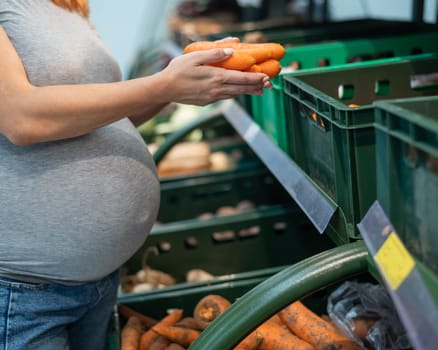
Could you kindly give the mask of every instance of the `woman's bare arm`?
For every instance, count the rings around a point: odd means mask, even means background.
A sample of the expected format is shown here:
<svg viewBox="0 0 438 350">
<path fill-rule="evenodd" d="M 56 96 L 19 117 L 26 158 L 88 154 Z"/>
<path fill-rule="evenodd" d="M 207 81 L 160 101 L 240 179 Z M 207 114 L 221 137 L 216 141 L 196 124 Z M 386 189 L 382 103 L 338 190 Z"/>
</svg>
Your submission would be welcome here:
<svg viewBox="0 0 438 350">
<path fill-rule="evenodd" d="M 170 102 L 205 105 L 221 99 L 231 98 L 241 94 L 259 94 L 268 84 L 266 76 L 262 74 L 231 71 L 205 65 L 206 63 L 223 60 L 228 54 L 220 49 L 193 53 L 177 57 L 162 71 L 151 76 L 113 83 L 66 85 L 36 87 L 30 84 L 21 61 L 5 31 L 0 26 L 0 56 L 2 60 L 0 67 L 0 133 L 4 134 L 10 141 L 18 145 L 26 145 L 41 142 L 70 138 L 88 133 L 96 129 L 131 115 L 136 125 L 149 119 Z"/>
</svg>

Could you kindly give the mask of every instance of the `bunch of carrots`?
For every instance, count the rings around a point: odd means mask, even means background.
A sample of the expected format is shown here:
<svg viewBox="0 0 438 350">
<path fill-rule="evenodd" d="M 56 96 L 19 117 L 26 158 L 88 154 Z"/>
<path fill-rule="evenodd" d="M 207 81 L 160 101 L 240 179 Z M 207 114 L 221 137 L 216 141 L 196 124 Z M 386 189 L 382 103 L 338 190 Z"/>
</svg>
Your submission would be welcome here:
<svg viewBox="0 0 438 350">
<path fill-rule="evenodd" d="M 235 346 L 233 350 L 361 350 L 360 346 L 332 324 L 329 320 L 319 316 L 309 309 L 301 301 L 296 301 L 285 308 L 260 325 L 243 339 L 239 344 Z M 176 350 L 187 349 L 210 323 L 231 305 L 228 300 L 219 295 L 211 294 L 201 299 L 196 306 L 192 316 L 183 316 L 183 309 L 175 309 L 159 321 L 138 313 L 125 305 L 119 305 L 119 311 L 122 317 L 128 320 L 121 332 L 121 350 Z"/>
<path fill-rule="evenodd" d="M 285 49 L 281 44 L 275 43 L 248 43 L 240 42 L 206 41 L 197 41 L 186 46 L 182 52 L 187 53 L 203 50 L 207 50 L 217 48 L 230 48 L 234 50 L 231 56 L 221 62 L 211 63 L 211 65 L 227 69 L 251 72 L 261 72 L 267 74 L 270 78 L 277 76 L 281 70 L 280 60 L 285 54 Z"/>
</svg>

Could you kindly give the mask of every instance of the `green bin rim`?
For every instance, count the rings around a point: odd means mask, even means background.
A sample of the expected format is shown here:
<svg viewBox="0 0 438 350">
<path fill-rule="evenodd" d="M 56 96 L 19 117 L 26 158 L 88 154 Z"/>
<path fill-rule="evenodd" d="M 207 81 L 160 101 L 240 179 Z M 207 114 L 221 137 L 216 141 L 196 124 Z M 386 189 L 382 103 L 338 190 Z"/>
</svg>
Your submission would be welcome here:
<svg viewBox="0 0 438 350">
<path fill-rule="evenodd" d="M 438 105 L 438 96 L 422 96 L 420 97 L 404 98 L 398 99 L 384 100 L 376 101 L 373 103 L 376 108 L 392 113 L 396 114 L 396 116 L 400 118 L 408 121 L 416 125 L 438 133 L 438 119 L 435 121 L 428 118 L 421 114 L 403 106 L 403 104 L 413 102 L 413 103 L 417 102 L 421 103 L 434 102 Z M 376 117 L 376 127 L 379 127 L 380 123 Z"/>
<path fill-rule="evenodd" d="M 337 99 L 321 91 L 317 88 L 301 80 L 300 77 L 312 75 L 317 75 L 324 74 L 325 72 L 348 71 L 352 71 L 360 69 L 366 69 L 375 66 L 383 66 L 406 62 L 433 59 L 438 60 L 438 53 L 426 53 L 426 54 L 380 59 L 370 61 L 315 68 L 311 68 L 301 71 L 293 72 L 282 75 L 282 79 L 296 86 L 303 91 L 324 100 L 328 104 L 336 108 L 337 110 L 346 112 L 353 111 L 368 110 L 374 107 L 373 103 L 356 107 L 350 107 Z M 320 114 L 321 117 L 340 128 L 345 129 L 356 129 L 376 126 L 375 122 L 367 123 L 356 123 L 353 125 L 346 125 L 335 120 Z M 304 101 L 300 100 L 300 103 L 305 105 L 313 109 L 313 107 L 309 105 Z M 285 91 L 283 92 L 291 98 L 296 98 Z"/>
<path fill-rule="evenodd" d="M 354 70 L 362 68 L 366 68 L 370 66 L 388 64 L 392 64 L 402 62 L 408 62 L 413 60 L 436 59 L 438 58 L 438 51 L 433 53 L 426 53 L 415 55 L 411 55 L 388 58 L 382 58 L 368 61 L 348 63 L 334 66 L 330 66 L 313 68 L 307 68 L 306 70 L 287 73 L 283 75 L 283 79 L 290 80 L 295 80 L 301 76 L 305 76 L 311 74 L 322 74 L 325 72 L 343 70 Z"/>
</svg>

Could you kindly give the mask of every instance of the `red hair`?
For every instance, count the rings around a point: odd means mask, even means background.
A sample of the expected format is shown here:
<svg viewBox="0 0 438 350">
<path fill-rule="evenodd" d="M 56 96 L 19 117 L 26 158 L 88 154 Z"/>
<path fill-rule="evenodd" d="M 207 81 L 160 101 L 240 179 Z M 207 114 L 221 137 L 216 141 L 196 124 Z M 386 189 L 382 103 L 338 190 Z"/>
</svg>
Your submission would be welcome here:
<svg viewBox="0 0 438 350">
<path fill-rule="evenodd" d="M 70 11 L 74 11 L 79 13 L 85 17 L 89 17 L 89 10 L 88 1 L 86 0 L 52 0 L 52 2 L 58 6 L 59 6 Z"/>
</svg>

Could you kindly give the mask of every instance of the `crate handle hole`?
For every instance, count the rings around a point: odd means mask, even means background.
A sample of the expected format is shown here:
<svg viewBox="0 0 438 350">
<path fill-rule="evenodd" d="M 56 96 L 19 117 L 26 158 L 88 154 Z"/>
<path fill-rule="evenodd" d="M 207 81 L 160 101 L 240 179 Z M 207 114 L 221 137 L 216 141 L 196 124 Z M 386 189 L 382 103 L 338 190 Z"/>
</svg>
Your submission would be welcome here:
<svg viewBox="0 0 438 350">
<path fill-rule="evenodd" d="M 239 237 L 242 238 L 250 238 L 258 236 L 260 234 L 261 230 L 260 226 L 256 225 L 257 226 L 252 226 L 247 228 L 241 229 L 239 232 Z"/>
<path fill-rule="evenodd" d="M 342 100 L 350 100 L 354 98 L 355 94 L 355 89 L 353 85 L 349 84 L 343 84 L 338 86 L 338 98 Z"/>
<path fill-rule="evenodd" d="M 377 80 L 375 83 L 375 91 L 374 91 L 377 96 L 386 96 L 390 94 L 391 90 L 391 85 L 389 80 Z"/>
<path fill-rule="evenodd" d="M 227 242 L 235 240 L 236 236 L 235 232 L 231 230 L 227 230 L 225 231 L 215 232 L 212 234 L 212 238 L 214 242 L 220 243 Z"/>
<path fill-rule="evenodd" d="M 166 241 L 162 241 L 157 244 L 158 251 L 161 253 L 164 253 L 169 252 L 172 248 L 172 244 L 170 242 Z"/>
<path fill-rule="evenodd" d="M 330 66 L 330 59 L 326 58 L 320 58 L 317 62 L 317 67 L 321 67 Z"/>
<path fill-rule="evenodd" d="M 436 88 L 438 85 L 438 72 L 431 72 L 433 73 L 415 75 L 411 75 L 410 78 L 410 87 L 415 90 L 424 90 Z"/>
<path fill-rule="evenodd" d="M 286 232 L 288 226 L 286 222 L 277 222 L 273 224 L 273 229 L 275 233 L 280 234 Z"/>
<path fill-rule="evenodd" d="M 289 68 L 294 71 L 299 70 L 300 70 L 302 65 L 301 66 L 301 62 L 297 61 L 293 61 L 289 63 Z"/>
<path fill-rule="evenodd" d="M 434 175 L 438 176 L 438 157 L 435 157 L 431 155 L 430 154 L 427 158 L 427 163 L 426 161 L 427 167 Z"/>
<path fill-rule="evenodd" d="M 189 249 L 193 249 L 197 247 L 198 247 L 199 243 L 198 239 L 194 236 L 187 236 L 184 241 L 185 247 Z"/>
<path fill-rule="evenodd" d="M 299 109 L 299 111 L 300 115 L 304 118 L 310 118 L 316 125 L 317 123 L 318 117 L 316 112 L 311 109 L 301 105 Z"/>
<path fill-rule="evenodd" d="M 424 53 L 423 52 L 423 49 L 420 47 L 414 47 L 413 49 L 412 47 L 411 54 L 415 55 Z"/>
<path fill-rule="evenodd" d="M 408 165 L 412 167 L 413 168 L 417 166 L 419 161 L 419 155 L 417 150 L 414 146 L 407 144 L 405 147 L 405 157 Z"/>
<path fill-rule="evenodd" d="M 377 59 L 390 58 L 396 57 L 395 56 L 394 52 L 390 51 L 384 51 L 379 53 L 373 58 Z"/>
</svg>

